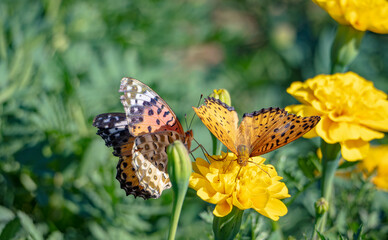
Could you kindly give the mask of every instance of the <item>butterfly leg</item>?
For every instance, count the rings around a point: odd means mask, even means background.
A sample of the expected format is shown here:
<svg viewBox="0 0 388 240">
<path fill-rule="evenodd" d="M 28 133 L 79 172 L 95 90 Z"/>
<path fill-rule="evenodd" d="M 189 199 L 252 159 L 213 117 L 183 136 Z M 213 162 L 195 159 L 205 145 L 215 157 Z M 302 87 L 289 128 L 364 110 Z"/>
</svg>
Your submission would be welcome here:
<svg viewBox="0 0 388 240">
<path fill-rule="evenodd" d="M 214 161 L 223 161 L 227 158 L 229 151 L 228 149 L 224 157 L 220 158 L 221 159 L 216 159 L 214 158 L 206 152 L 206 155 L 204 156 L 209 157 Z M 205 148 L 204 150 L 206 151 Z M 207 160 L 209 160 L 208 158 Z"/>
<path fill-rule="evenodd" d="M 198 145 L 195 149 L 190 152 L 192 152 L 197 149 L 200 148 L 207 161 L 210 162 L 208 158 L 208 156 L 212 158 L 212 159 L 217 161 L 217 160 L 211 157 L 211 156 L 203 146 L 203 145 L 199 143 L 199 142 L 194 139 L 193 139 Z"/>
<path fill-rule="evenodd" d="M 261 167 L 260 165 L 252 161 L 248 161 L 249 163 L 253 163 L 254 164 L 264 172 L 271 178 L 271 175 L 266 171 L 262 168 Z"/>
<path fill-rule="evenodd" d="M 195 151 L 199 148 L 203 146 L 201 145 L 199 145 L 192 150 L 189 152 L 191 153 Z"/>
<path fill-rule="evenodd" d="M 203 145 L 199 143 L 199 142 L 194 139 L 193 139 L 198 145 L 195 149 L 190 152 L 192 152 L 197 149 L 200 148 L 201 148 L 202 152 L 208 161 L 209 162 L 210 162 L 208 158 L 209 157 L 214 161 L 223 161 L 227 158 L 229 151 L 229 150 L 228 148 L 226 155 L 225 153 L 225 157 L 223 157 L 220 159 L 216 159 L 211 156 L 203 146 Z"/>
<path fill-rule="evenodd" d="M 235 181 L 236 183 L 237 181 L 237 180 L 242 168 L 242 166 L 240 166 L 240 168 L 236 176 Z"/>
</svg>

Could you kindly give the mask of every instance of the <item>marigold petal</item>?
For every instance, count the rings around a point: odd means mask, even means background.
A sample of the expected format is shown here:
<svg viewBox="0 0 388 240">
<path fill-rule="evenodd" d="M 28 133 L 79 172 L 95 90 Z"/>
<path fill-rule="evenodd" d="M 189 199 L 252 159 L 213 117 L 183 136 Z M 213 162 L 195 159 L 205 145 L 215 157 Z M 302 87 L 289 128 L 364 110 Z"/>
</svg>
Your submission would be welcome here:
<svg viewBox="0 0 388 240">
<path fill-rule="evenodd" d="M 364 168 L 370 173 L 384 161 L 388 161 L 388 145 L 383 145 L 379 146 L 371 146 L 367 156 L 362 160 L 362 168 Z M 388 175 L 388 166 L 387 168 L 387 177 Z"/>
<path fill-rule="evenodd" d="M 197 173 L 193 172 L 190 177 L 189 182 L 189 186 L 195 190 L 197 190 L 202 187 L 206 185 L 210 185 L 203 176 Z"/>
<path fill-rule="evenodd" d="M 307 139 L 313 138 L 319 136 L 317 132 L 316 133 L 316 129 L 315 127 L 308 132 L 303 135 L 304 138 L 309 138 Z"/>
<path fill-rule="evenodd" d="M 217 203 L 217 204 L 213 212 L 214 215 L 218 217 L 223 217 L 229 214 L 232 210 L 233 206 L 232 202 L 230 198 L 229 198 L 224 201 Z"/>
<path fill-rule="evenodd" d="M 269 192 L 265 189 L 257 189 L 254 194 L 251 195 L 252 202 L 253 204 L 252 208 L 257 209 L 264 209 L 267 204 L 271 196 L 270 196 Z"/>
<path fill-rule="evenodd" d="M 358 166 L 360 166 L 360 168 L 366 169 L 366 170 L 370 175 L 376 169 L 377 174 L 372 180 L 372 181 L 376 186 L 378 188 L 385 191 L 388 191 L 388 145 L 381 145 L 379 146 L 371 146 L 369 151 L 366 157 L 362 160 L 362 164 Z"/>
<path fill-rule="evenodd" d="M 200 172 L 196 164 L 196 162 L 192 162 L 192 166 L 193 172 L 197 173 L 201 173 Z"/>
<path fill-rule="evenodd" d="M 298 82 L 293 82 L 289 88 L 287 89 L 287 93 L 288 93 L 293 96 L 300 102 L 306 105 L 310 105 L 311 102 L 316 99 L 313 94 L 313 91 L 305 86 L 302 82 L 296 81 Z"/>
<path fill-rule="evenodd" d="M 364 115 L 366 114 L 361 114 L 357 116 L 359 120 L 360 124 L 361 124 L 370 128 L 377 129 L 375 130 L 381 131 L 388 132 L 388 118 L 385 116 L 388 116 L 388 101 L 385 100 L 386 96 L 385 96 L 384 100 L 378 100 L 376 104 L 377 105 L 374 110 L 371 115 L 374 117 L 366 116 Z"/>
<path fill-rule="evenodd" d="M 226 194 L 230 194 L 235 190 L 236 180 L 236 174 L 225 174 L 221 177 L 223 177 L 223 190 Z"/>
<path fill-rule="evenodd" d="M 204 177 L 209 171 L 209 166 L 210 164 L 205 160 L 201 158 L 197 158 L 195 164 L 196 165 L 195 169 L 198 169 L 198 173 L 202 174 Z"/>
<path fill-rule="evenodd" d="M 219 192 L 213 191 L 211 191 L 211 188 L 201 188 L 197 191 L 197 195 L 203 200 L 213 204 L 217 204 L 218 202 L 222 201 L 227 198 L 228 198 L 228 195 L 223 194 Z"/>
<path fill-rule="evenodd" d="M 342 156 L 345 160 L 352 161 L 356 161 L 361 159 L 365 157 L 367 154 L 369 150 L 369 142 L 368 142 L 361 140 L 347 140 L 349 141 L 341 142 L 341 152 Z"/>
<path fill-rule="evenodd" d="M 285 110 L 291 113 L 293 113 L 297 115 L 305 117 L 310 116 L 316 116 L 316 115 L 320 116 L 321 114 L 321 112 L 314 108 L 308 105 L 303 105 L 299 104 L 301 105 L 291 105 L 286 107 Z"/>
<path fill-rule="evenodd" d="M 382 190 L 388 191 L 388 156 L 386 155 L 385 155 L 379 164 L 377 171 L 377 175 L 373 180 L 373 182 L 377 187 L 378 188 Z"/>
<path fill-rule="evenodd" d="M 242 188 L 238 187 L 233 193 L 233 205 L 234 205 L 240 209 L 247 209 L 251 208 L 252 204 L 252 202 L 250 199 L 250 192 L 251 190 L 247 188 Z"/>
<path fill-rule="evenodd" d="M 374 177 L 372 181 L 376 186 L 378 188 L 385 191 L 388 191 L 388 175 L 379 175 L 375 177 Z"/>
<path fill-rule="evenodd" d="M 288 193 L 288 189 L 284 183 L 282 182 L 276 182 L 276 183 L 272 185 L 268 188 L 271 193 L 271 197 L 279 199 L 283 199 L 291 196 Z"/>
<path fill-rule="evenodd" d="M 361 139 L 365 141 L 369 141 L 375 139 L 379 139 L 384 137 L 384 134 L 380 132 L 373 130 L 357 124 L 345 122 L 333 122 L 328 130 L 329 132 L 330 138 L 336 142 L 340 142 L 348 140 L 356 140 L 361 138 Z"/>
<path fill-rule="evenodd" d="M 266 159 L 262 157 L 258 156 L 254 157 L 251 158 L 252 162 L 257 163 L 255 164 L 259 164 L 259 165 L 264 163 Z"/>
<path fill-rule="evenodd" d="M 263 215 L 275 221 L 277 221 L 279 220 L 279 216 L 285 216 L 283 215 L 287 214 L 288 210 L 284 203 L 281 201 L 277 199 L 273 198 L 270 198 L 268 202 L 264 209 L 254 209 Z"/>
<path fill-rule="evenodd" d="M 386 17 L 388 10 L 388 2 L 384 0 L 349 0 L 345 1 L 341 0 L 313 0 L 314 2 L 326 11 L 327 11 L 329 15 L 339 23 L 345 25 L 350 25 L 354 28 L 360 31 L 367 31 L 367 30 L 382 34 L 388 33 L 388 21 Z"/>
<path fill-rule="evenodd" d="M 315 129 L 317 133 L 325 142 L 333 144 L 333 143 L 337 143 L 335 139 L 331 139 L 329 133 L 328 129 L 331 129 L 331 125 L 333 124 L 333 121 L 329 119 L 330 118 L 324 116 L 323 118 L 322 116 L 320 122 L 316 125 Z"/>
</svg>

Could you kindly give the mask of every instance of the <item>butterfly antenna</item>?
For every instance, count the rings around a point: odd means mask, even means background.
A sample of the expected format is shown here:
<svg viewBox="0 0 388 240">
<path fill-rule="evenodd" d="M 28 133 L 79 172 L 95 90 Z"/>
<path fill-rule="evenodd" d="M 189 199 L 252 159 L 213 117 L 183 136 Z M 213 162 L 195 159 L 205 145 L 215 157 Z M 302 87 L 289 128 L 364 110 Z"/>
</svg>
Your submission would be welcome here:
<svg viewBox="0 0 388 240">
<path fill-rule="evenodd" d="M 186 113 L 184 119 L 185 117 L 185 121 L 186 129 L 190 129 L 188 128 L 187 119 L 187 115 Z"/>
<path fill-rule="evenodd" d="M 203 97 L 203 95 L 202 93 L 197 104 L 197 108 L 198 108 Z M 196 115 L 197 114 L 194 114 L 190 122 L 189 127 L 191 127 L 193 120 Z"/>
</svg>

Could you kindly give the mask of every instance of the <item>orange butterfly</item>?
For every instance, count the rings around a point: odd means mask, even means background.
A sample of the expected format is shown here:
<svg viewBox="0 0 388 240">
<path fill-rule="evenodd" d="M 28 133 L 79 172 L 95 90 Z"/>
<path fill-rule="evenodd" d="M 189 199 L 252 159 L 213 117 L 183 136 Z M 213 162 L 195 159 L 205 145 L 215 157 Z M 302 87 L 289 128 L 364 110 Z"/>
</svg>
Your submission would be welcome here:
<svg viewBox="0 0 388 240">
<path fill-rule="evenodd" d="M 302 117 L 289 113 L 283 109 L 277 108 L 268 108 L 253 112 L 244 114 L 241 124 L 238 127 L 238 117 L 235 110 L 219 100 L 214 98 L 205 98 L 205 104 L 198 108 L 193 107 L 196 113 L 208 129 L 232 152 L 237 155 L 237 162 L 242 166 L 246 166 L 249 158 L 261 155 L 267 153 L 283 146 L 299 138 L 316 126 L 320 120 L 320 116 Z"/>
</svg>

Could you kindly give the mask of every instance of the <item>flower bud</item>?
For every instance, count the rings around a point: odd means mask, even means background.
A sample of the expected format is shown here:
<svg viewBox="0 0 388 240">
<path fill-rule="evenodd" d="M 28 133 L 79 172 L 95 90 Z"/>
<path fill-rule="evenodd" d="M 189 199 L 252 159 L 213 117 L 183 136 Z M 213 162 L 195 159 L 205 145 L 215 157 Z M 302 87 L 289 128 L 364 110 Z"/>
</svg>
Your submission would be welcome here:
<svg viewBox="0 0 388 240">
<path fill-rule="evenodd" d="M 187 149 L 182 142 L 178 140 L 173 143 L 167 148 L 168 162 L 168 169 L 169 177 L 174 191 L 178 196 L 183 190 L 186 194 L 189 179 L 192 172 L 192 166 L 190 158 Z"/>
<path fill-rule="evenodd" d="M 338 27 L 336 36 L 332 46 L 331 55 L 332 64 L 333 68 L 332 71 L 333 73 L 338 72 L 344 72 L 349 64 L 355 59 L 358 54 L 360 45 L 365 32 L 357 30 L 349 26 L 338 25 Z"/>
<path fill-rule="evenodd" d="M 326 202 L 326 199 L 322 197 L 323 198 L 318 199 L 315 204 L 315 208 L 317 215 L 321 215 L 328 211 L 329 209 L 329 204 L 327 200 Z"/>
<path fill-rule="evenodd" d="M 225 89 L 215 89 L 214 88 L 213 93 L 210 94 L 209 97 L 214 97 L 212 98 L 218 99 L 222 102 L 228 105 L 229 106 L 231 106 L 231 98 L 229 92 Z"/>
</svg>

